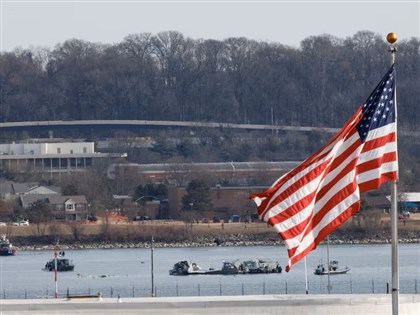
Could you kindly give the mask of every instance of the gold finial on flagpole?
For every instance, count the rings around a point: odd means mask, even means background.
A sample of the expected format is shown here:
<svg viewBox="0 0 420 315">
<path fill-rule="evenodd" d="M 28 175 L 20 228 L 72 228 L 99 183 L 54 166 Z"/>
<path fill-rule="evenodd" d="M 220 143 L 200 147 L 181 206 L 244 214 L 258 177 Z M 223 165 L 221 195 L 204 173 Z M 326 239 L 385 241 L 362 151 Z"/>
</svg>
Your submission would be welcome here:
<svg viewBox="0 0 420 315">
<path fill-rule="evenodd" d="M 394 64 L 395 62 L 395 57 L 397 50 L 397 49 L 394 45 L 394 44 L 397 40 L 397 35 L 394 33 L 392 32 L 388 34 L 386 38 L 390 46 L 389 52 L 391 53 L 391 64 Z"/>
<path fill-rule="evenodd" d="M 392 33 L 387 34 L 387 37 L 386 38 L 389 44 L 390 42 L 391 46 L 393 44 L 397 41 L 397 35 L 395 33 L 391 32 Z"/>
</svg>

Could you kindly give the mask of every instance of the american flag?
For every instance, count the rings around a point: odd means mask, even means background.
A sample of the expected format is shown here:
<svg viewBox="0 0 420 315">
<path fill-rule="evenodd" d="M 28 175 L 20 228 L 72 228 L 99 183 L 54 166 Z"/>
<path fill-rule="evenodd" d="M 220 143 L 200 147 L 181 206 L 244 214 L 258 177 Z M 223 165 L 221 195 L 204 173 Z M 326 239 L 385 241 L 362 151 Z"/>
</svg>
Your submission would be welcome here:
<svg viewBox="0 0 420 315">
<path fill-rule="evenodd" d="M 398 172 L 396 131 L 396 113 L 394 101 L 395 85 L 395 68 L 393 64 L 369 97 L 364 105 L 360 106 L 354 114 L 335 136 L 323 147 L 304 161 L 299 166 L 282 176 L 266 191 L 250 195 L 257 205 L 260 218 L 273 226 L 284 241 L 288 252 L 289 260 L 285 271 L 289 271 L 291 266 L 300 260 L 317 247 L 322 240 L 358 211 L 360 206 L 360 193 L 366 191 L 379 188 L 383 182 L 397 180 Z"/>
</svg>

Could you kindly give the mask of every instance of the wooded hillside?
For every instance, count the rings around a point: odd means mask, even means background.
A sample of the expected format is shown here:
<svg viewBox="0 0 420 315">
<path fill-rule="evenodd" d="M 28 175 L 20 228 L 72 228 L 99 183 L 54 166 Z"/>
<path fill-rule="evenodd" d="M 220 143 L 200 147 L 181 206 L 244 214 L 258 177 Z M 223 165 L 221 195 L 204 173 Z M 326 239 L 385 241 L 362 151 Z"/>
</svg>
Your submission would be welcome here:
<svg viewBox="0 0 420 315">
<path fill-rule="evenodd" d="M 211 40 L 192 40 L 177 32 L 163 32 L 155 35 L 146 33 L 128 35 L 122 42 L 111 45 L 87 42 L 74 39 L 59 44 L 53 49 L 16 50 L 0 53 L 0 122 L 43 120 L 130 119 L 150 120 L 195 121 L 325 127 L 340 128 L 370 94 L 390 66 L 389 45 L 379 35 L 369 31 L 361 31 L 345 39 L 324 35 L 305 38 L 298 49 L 277 43 L 259 42 L 242 38 L 230 38 L 223 41 Z M 129 151 L 129 161 L 140 163 L 301 160 L 322 146 L 331 135 L 313 132 L 305 134 L 291 132 L 273 135 L 238 134 L 228 130 L 196 131 L 193 136 L 187 132 L 154 134 L 155 146 L 147 151 L 128 147 L 123 149 Z M 398 129 L 406 132 L 420 131 L 420 37 L 397 43 Z M 400 174 L 405 189 L 418 189 L 420 172 L 420 139 L 413 137 L 399 137 L 400 162 L 404 167 Z M 1 137 L 7 141 L 18 140 L 3 133 Z M 177 139 L 173 143 L 168 138 Z"/>
<path fill-rule="evenodd" d="M 209 40 L 192 40 L 177 32 L 165 32 L 154 35 L 147 33 L 129 35 L 121 43 L 106 45 L 71 39 L 51 49 L 16 50 L 12 52 L 3 52 L 0 56 L 0 82 L 1 86 L 0 107 L 0 122 L 38 120 L 129 119 L 205 121 L 240 123 L 340 127 L 360 104 L 364 102 L 389 67 L 388 43 L 378 35 L 368 31 L 362 31 L 349 38 L 341 39 L 327 35 L 305 38 L 298 50 L 278 43 L 257 42 L 243 38 L 230 38 L 223 41 Z M 405 130 L 419 130 L 420 76 L 420 38 L 398 42 L 397 69 L 398 78 L 399 126 Z"/>
</svg>

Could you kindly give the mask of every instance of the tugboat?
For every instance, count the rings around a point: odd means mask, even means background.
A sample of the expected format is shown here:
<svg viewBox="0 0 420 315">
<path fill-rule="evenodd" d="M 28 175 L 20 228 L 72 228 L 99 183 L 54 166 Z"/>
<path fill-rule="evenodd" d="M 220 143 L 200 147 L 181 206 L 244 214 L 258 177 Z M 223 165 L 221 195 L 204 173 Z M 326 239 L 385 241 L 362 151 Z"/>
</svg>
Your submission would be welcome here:
<svg viewBox="0 0 420 315">
<path fill-rule="evenodd" d="M 71 260 L 64 258 L 65 252 L 63 251 L 61 252 L 60 252 L 57 258 L 57 271 L 73 271 L 75 266 Z M 42 269 L 45 271 L 54 271 L 55 269 L 55 259 L 50 259 L 46 264 L 44 268 Z"/>
<path fill-rule="evenodd" d="M 16 255 L 16 250 L 10 242 L 6 237 L 7 236 L 3 235 L 0 238 L 0 256 L 12 256 Z"/>
</svg>

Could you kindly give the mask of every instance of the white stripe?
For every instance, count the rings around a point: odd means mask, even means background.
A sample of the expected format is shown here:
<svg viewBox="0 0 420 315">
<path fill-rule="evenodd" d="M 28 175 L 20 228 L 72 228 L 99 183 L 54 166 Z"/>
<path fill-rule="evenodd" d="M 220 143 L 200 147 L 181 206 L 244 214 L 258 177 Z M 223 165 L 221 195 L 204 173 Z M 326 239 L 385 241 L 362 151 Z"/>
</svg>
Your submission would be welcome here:
<svg viewBox="0 0 420 315">
<path fill-rule="evenodd" d="M 350 183 L 354 181 L 355 171 L 354 169 L 343 177 L 333 186 L 331 188 L 315 205 L 314 203 L 315 199 L 314 197 L 312 201 L 307 207 L 303 209 L 293 216 L 284 221 L 274 225 L 274 228 L 279 232 L 283 232 L 288 230 L 294 226 L 299 224 L 306 220 L 309 216 L 313 216 L 319 212 L 326 204 L 329 200 L 335 197 L 336 193 L 342 189 Z M 319 187 L 318 192 L 321 188 L 323 187 Z M 306 226 L 305 228 L 302 230 L 306 230 Z"/>
<path fill-rule="evenodd" d="M 359 150 L 352 152 L 352 153 L 341 165 L 326 175 L 322 183 L 321 180 L 325 173 L 325 171 L 309 183 L 299 189 L 294 193 L 273 207 L 264 215 L 263 220 L 267 222 L 272 216 L 275 216 L 282 212 L 312 193 L 316 190 L 318 191 L 327 184 L 333 180 L 338 174 L 359 152 Z M 299 224 L 307 219 L 312 213 L 317 213 L 316 209 L 312 209 L 310 208 L 313 203 L 312 201 L 309 206 L 303 209 L 293 216 L 282 222 L 276 224 L 276 229 L 278 232 L 282 232 L 286 231 L 294 226 Z M 360 136 L 356 133 L 344 142 L 340 141 L 336 143 L 336 146 L 332 148 L 329 156 L 334 154 L 339 155 L 346 150 L 348 146 L 351 146 L 353 142 L 358 140 Z M 349 183 L 343 183 L 343 179 L 341 179 L 333 186 L 332 190 L 336 189 L 339 190 Z M 278 196 L 279 190 L 284 191 L 283 186 L 273 195 L 272 200 Z M 327 197 L 335 193 L 330 193 L 324 196 L 325 204 L 328 200 Z M 351 172 L 352 176 L 354 177 L 354 172 Z M 335 160 L 331 160 L 329 164 L 330 164 Z M 354 181 L 352 177 L 350 182 Z M 316 193 L 313 197 L 313 200 L 316 196 Z M 268 208 L 271 204 L 271 201 L 268 206 Z"/>
<path fill-rule="evenodd" d="M 397 144 L 394 140 L 393 142 L 389 142 L 382 146 L 360 154 L 357 164 L 358 165 L 359 165 L 368 161 L 376 159 L 381 157 L 385 154 L 387 153 L 396 152 L 397 148 Z"/>
<path fill-rule="evenodd" d="M 361 199 L 358 188 L 354 193 L 347 197 L 333 208 L 324 216 L 319 224 L 313 228 L 312 232 L 305 236 L 303 240 L 301 239 L 303 232 L 297 236 L 285 241 L 287 249 L 298 247 L 294 255 L 290 258 L 289 262 L 294 257 L 306 250 L 314 241 L 320 231 L 333 221 L 353 204 Z M 331 188 L 327 194 L 315 204 L 314 210 L 314 214 L 320 211 L 330 199 L 334 197 L 335 193 L 348 184 L 352 182 L 352 178 L 356 174 L 352 171 L 344 177 Z M 380 174 L 397 170 L 397 162 L 383 163 L 378 169 L 368 171 L 358 176 L 357 182 L 359 183 L 378 178 Z M 383 154 L 396 151 L 396 142 L 386 143 L 383 147 L 361 154 L 358 164 L 383 156 Z M 329 182 L 356 156 L 362 147 L 352 153 L 341 165 L 328 174 L 326 179 L 323 184 L 324 185 Z M 367 141 L 382 137 L 394 129 L 395 125 L 391 124 L 370 132 Z M 351 145 L 354 135 L 345 142 Z M 341 152 L 348 148 L 343 145 Z"/>
<path fill-rule="evenodd" d="M 382 137 L 391 133 L 397 132 L 396 131 L 396 125 L 395 123 L 391 123 L 385 126 L 369 131 L 368 135 L 366 138 L 365 142 L 378 138 Z"/>
<path fill-rule="evenodd" d="M 269 201 L 265 209 L 271 209 L 267 211 L 263 217 L 263 220 L 267 222 L 270 217 L 275 216 L 299 201 L 313 192 L 320 186 L 320 182 L 324 176 L 325 170 L 317 177 L 307 184 L 301 187 L 292 194 L 282 201 L 274 206 L 272 205 L 275 199 L 278 196 L 288 188 L 294 184 L 298 180 L 306 176 L 315 168 L 329 159 L 339 150 L 343 142 L 341 140 L 333 147 L 330 153 L 316 163 L 311 165 L 300 172 L 291 178 L 287 181 L 271 196 Z M 328 163 L 331 164 L 332 160 Z"/>
<path fill-rule="evenodd" d="M 354 169 L 353 171 L 348 174 L 339 180 L 328 192 L 328 193 L 323 196 L 314 206 L 312 210 L 312 216 L 315 216 L 318 212 L 322 210 L 325 205 L 332 199 L 335 198 L 337 193 L 346 186 L 350 183 L 354 181 L 355 171 Z M 336 207 L 336 206 L 332 208 L 331 209 L 327 214 L 325 214 L 324 218 L 330 215 L 330 212 L 334 212 Z M 282 230 L 280 226 L 275 228 L 278 232 Z M 305 231 L 308 226 L 303 230 Z M 296 239 L 296 237 L 292 239 Z M 358 191 L 358 189 L 355 190 Z M 282 224 L 277 224 L 280 225 Z"/>
<path fill-rule="evenodd" d="M 332 198 L 336 198 L 336 194 L 338 193 L 345 187 L 349 184 L 353 182 L 354 182 L 356 172 L 354 168 L 353 170 L 344 176 L 333 186 L 331 188 L 321 199 L 319 199 L 314 208 L 314 215 L 318 213 Z"/>
<path fill-rule="evenodd" d="M 294 176 L 288 179 L 281 187 L 270 196 L 270 200 L 263 211 L 263 213 L 268 209 L 269 209 L 274 206 L 272 206 L 273 201 L 283 192 L 295 183 L 295 182 L 304 177 L 314 169 L 320 165 L 321 164 L 325 162 L 325 160 L 329 158 L 330 157 L 326 156 L 324 158 L 320 160 L 316 163 L 312 164 L 308 167 L 304 168 L 304 169 Z M 266 215 L 264 215 L 265 219 Z"/>
<path fill-rule="evenodd" d="M 337 166 L 326 175 L 323 185 L 325 186 L 326 185 L 335 179 L 340 172 L 356 157 L 357 157 L 362 149 L 361 145 L 355 150 L 353 150 L 349 156 L 344 160 L 343 160 L 341 164 Z M 344 148 L 344 144 L 340 149 L 341 153 L 345 151 L 346 149 L 352 145 L 355 140 L 356 142 L 359 138 L 360 139 L 357 133 L 348 140 L 350 141 L 346 141 L 346 145 Z M 340 157 L 341 156 L 337 155 L 336 159 Z"/>
<path fill-rule="evenodd" d="M 336 207 L 335 207 L 328 212 L 319 223 L 319 224 L 314 227 L 312 231 L 301 240 L 301 235 L 291 239 L 285 240 L 286 247 L 289 249 L 299 246 L 298 247 L 293 257 L 298 255 L 304 251 L 312 244 L 319 233 L 322 229 L 333 221 L 353 204 L 359 200 L 360 200 L 360 195 L 358 189 L 353 193 L 346 198 L 339 202 Z"/>
<path fill-rule="evenodd" d="M 356 132 L 349 138 L 345 140 L 345 137 L 340 139 L 340 137 L 343 137 L 344 133 L 335 141 L 311 158 L 311 160 L 315 160 L 318 157 L 328 152 L 328 154 L 321 160 L 314 164 L 311 164 L 293 177 L 287 181 L 271 196 L 270 200 L 273 200 L 281 193 L 300 179 L 306 175 L 315 168 L 333 155 L 339 155 L 356 141 L 360 138 L 357 132 Z M 358 118 L 356 117 L 351 124 L 348 124 L 347 133 L 353 132 L 351 128 L 348 126 L 357 122 Z M 293 170 L 285 174 L 270 187 L 273 187 L 283 178 L 293 171 Z M 263 213 L 269 209 L 270 209 L 272 201 L 268 202 L 266 207 L 263 211 Z M 310 158 L 308 158 L 298 166 L 295 169 L 300 167 Z M 264 218 L 268 216 L 265 215 Z"/>
<path fill-rule="evenodd" d="M 276 205 L 274 206 L 265 214 L 264 219 L 267 222 L 270 217 L 275 216 L 301 200 L 316 190 L 319 185 L 319 183 L 322 178 L 322 173 L 319 176 L 307 184 L 303 186 L 301 186 L 298 190 Z M 276 198 L 274 195 L 272 199 Z"/>
<path fill-rule="evenodd" d="M 372 170 L 367 171 L 362 173 L 357 176 L 357 183 L 360 184 L 371 180 L 378 179 L 381 175 L 382 174 L 390 172 L 398 171 L 398 165 L 397 161 L 393 161 L 395 162 L 390 162 L 381 164 L 380 167 Z"/>
<path fill-rule="evenodd" d="M 313 198 L 310 204 L 306 207 L 297 213 L 293 216 L 290 217 L 284 221 L 276 224 L 272 226 L 280 233 L 286 231 L 295 226 L 306 220 L 313 212 L 315 198 Z"/>
</svg>

